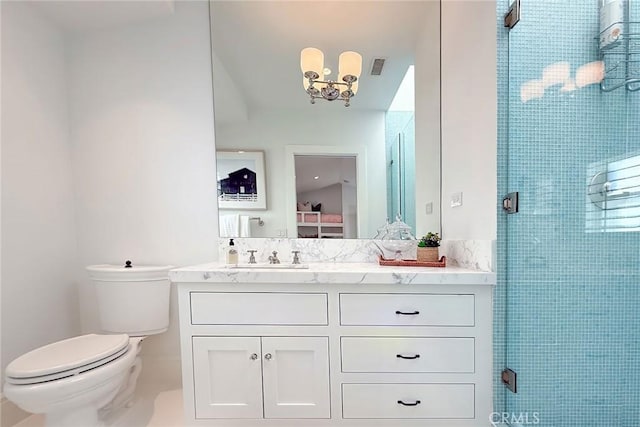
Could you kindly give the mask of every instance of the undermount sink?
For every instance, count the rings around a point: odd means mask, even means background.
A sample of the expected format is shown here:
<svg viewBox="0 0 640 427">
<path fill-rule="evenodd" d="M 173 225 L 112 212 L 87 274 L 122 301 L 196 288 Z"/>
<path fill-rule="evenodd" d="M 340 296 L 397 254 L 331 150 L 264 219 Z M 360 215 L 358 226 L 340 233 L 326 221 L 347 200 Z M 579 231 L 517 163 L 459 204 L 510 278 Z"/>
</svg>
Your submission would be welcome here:
<svg viewBox="0 0 640 427">
<path fill-rule="evenodd" d="M 285 270 L 300 269 L 307 269 L 310 267 L 306 264 L 239 264 L 235 265 L 227 265 L 228 268 L 237 269 L 281 269 Z"/>
</svg>

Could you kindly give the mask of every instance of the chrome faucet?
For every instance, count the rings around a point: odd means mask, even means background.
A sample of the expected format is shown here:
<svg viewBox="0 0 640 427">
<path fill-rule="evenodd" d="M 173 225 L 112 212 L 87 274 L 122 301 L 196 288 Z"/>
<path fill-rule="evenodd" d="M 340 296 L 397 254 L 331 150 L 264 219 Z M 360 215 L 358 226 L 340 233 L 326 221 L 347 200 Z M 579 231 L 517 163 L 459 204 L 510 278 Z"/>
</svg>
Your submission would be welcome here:
<svg viewBox="0 0 640 427">
<path fill-rule="evenodd" d="M 272 254 L 272 256 L 269 256 L 268 259 L 270 264 L 280 264 L 280 260 L 277 257 L 277 251 L 273 251 Z"/>
<path fill-rule="evenodd" d="M 257 250 L 249 250 L 246 252 L 250 254 L 250 255 L 248 263 L 251 264 L 256 264 L 255 252 L 257 252 Z"/>
<path fill-rule="evenodd" d="M 299 251 L 292 251 L 293 257 L 292 264 L 300 264 Z"/>
</svg>

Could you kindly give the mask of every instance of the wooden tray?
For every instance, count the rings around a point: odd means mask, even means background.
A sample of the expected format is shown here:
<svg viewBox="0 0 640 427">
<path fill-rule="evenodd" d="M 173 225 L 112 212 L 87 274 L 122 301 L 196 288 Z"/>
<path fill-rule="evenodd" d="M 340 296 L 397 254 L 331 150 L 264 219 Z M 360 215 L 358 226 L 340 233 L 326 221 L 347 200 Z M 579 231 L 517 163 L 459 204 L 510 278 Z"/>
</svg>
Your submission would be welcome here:
<svg viewBox="0 0 640 427">
<path fill-rule="evenodd" d="M 414 260 L 392 260 L 386 259 L 379 255 L 379 265 L 384 266 L 421 267 L 446 267 L 446 256 L 442 256 L 439 261 L 435 262 L 421 262 Z"/>
</svg>

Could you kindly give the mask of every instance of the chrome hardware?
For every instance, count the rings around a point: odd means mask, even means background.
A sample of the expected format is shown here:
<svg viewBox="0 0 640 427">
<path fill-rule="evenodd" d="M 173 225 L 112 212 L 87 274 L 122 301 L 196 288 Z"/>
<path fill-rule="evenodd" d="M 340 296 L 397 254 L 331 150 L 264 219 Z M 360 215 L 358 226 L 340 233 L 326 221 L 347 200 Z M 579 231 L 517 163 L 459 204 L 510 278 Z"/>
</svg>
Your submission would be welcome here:
<svg viewBox="0 0 640 427">
<path fill-rule="evenodd" d="M 640 21 L 635 13 L 635 8 L 632 4 L 632 0 L 616 2 L 610 1 L 599 1 L 600 29 L 598 36 L 594 38 L 598 41 L 600 59 L 604 73 L 603 77 L 600 81 L 600 87 L 603 92 L 611 92 L 621 87 L 631 92 L 640 91 L 640 64 L 638 60 L 640 53 Z"/>
<path fill-rule="evenodd" d="M 588 187 L 588 195 L 592 203 L 601 209 L 606 209 L 606 204 L 610 191 L 611 184 L 607 177 L 607 172 L 599 172 L 593 176 L 590 183 Z"/>
<path fill-rule="evenodd" d="M 401 400 L 398 400 L 397 403 L 402 405 L 405 406 L 416 406 L 420 404 L 421 402 L 420 400 L 416 400 L 416 401 L 412 403 L 408 403 Z"/>
<path fill-rule="evenodd" d="M 249 220 L 253 221 L 257 221 L 258 225 L 262 227 L 263 225 L 264 227 L 264 221 L 260 218 L 262 217 L 250 217 Z"/>
<path fill-rule="evenodd" d="M 254 354 L 251 354 L 250 359 L 252 360 L 256 360 L 258 359 L 258 355 L 256 353 L 252 353 Z"/>
<path fill-rule="evenodd" d="M 301 251 L 292 251 L 293 257 L 292 264 L 300 264 L 299 253 Z"/>
<path fill-rule="evenodd" d="M 269 256 L 268 259 L 270 264 L 280 264 L 280 260 L 277 257 L 277 251 L 273 251 L 272 254 L 272 256 Z"/>
<path fill-rule="evenodd" d="M 203 275 L 203 279 L 206 280 L 210 279 L 210 277 L 211 277 L 209 272 L 204 272 Z"/>
<path fill-rule="evenodd" d="M 401 354 L 396 354 L 397 359 L 398 358 L 405 359 L 416 359 L 420 358 L 420 354 L 416 354 L 412 356 L 405 356 Z"/>
<path fill-rule="evenodd" d="M 416 310 L 417 311 L 409 312 L 404 312 L 397 310 L 395 313 L 395 314 L 400 315 L 419 315 L 420 313 L 420 312 Z"/>
<path fill-rule="evenodd" d="M 603 210 L 612 209 L 619 207 L 615 202 L 628 199 L 640 200 L 640 191 L 627 191 L 634 188 L 633 184 L 625 188 L 616 188 L 622 180 L 631 180 L 636 178 L 639 174 L 630 174 L 625 177 L 619 177 L 610 181 L 608 177 L 609 172 L 615 174 L 618 170 L 606 172 L 600 172 L 593 176 L 588 187 L 588 195 L 592 203 L 599 208 Z M 613 201 L 614 203 L 608 204 Z M 628 167 L 630 170 L 632 167 Z"/>
<path fill-rule="evenodd" d="M 266 353 L 268 354 L 265 354 L 264 358 L 267 360 L 271 360 L 272 358 L 272 354 L 270 353 Z"/>
<path fill-rule="evenodd" d="M 258 250 L 249 250 L 246 252 L 250 254 L 250 255 L 248 263 L 251 264 L 256 264 L 255 253 Z"/>
<path fill-rule="evenodd" d="M 519 192 L 513 192 L 507 194 L 502 201 L 502 206 L 504 211 L 509 214 L 518 213 L 519 209 L 519 205 L 518 201 L 519 197 Z"/>
<path fill-rule="evenodd" d="M 345 107 L 350 107 L 350 100 L 355 94 L 352 90 L 353 83 L 359 79 L 356 76 L 348 74 L 342 78 L 343 82 L 341 82 L 330 80 L 319 80 L 320 76 L 316 73 L 312 71 L 305 71 L 304 76 L 308 81 L 309 85 L 306 91 L 310 96 L 310 100 L 311 104 L 315 104 L 315 99 L 324 99 L 329 101 L 333 101 L 338 99 L 345 102 Z M 320 90 L 313 85 L 317 83 L 324 86 Z"/>
</svg>

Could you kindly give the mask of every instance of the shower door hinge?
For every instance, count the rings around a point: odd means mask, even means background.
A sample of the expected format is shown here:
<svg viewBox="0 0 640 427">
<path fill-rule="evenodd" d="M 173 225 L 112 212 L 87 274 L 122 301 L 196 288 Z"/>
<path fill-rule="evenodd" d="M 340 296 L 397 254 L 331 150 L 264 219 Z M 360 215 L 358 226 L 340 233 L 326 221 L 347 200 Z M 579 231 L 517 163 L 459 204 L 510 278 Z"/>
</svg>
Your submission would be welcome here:
<svg viewBox="0 0 640 427">
<path fill-rule="evenodd" d="M 508 389 L 514 393 L 517 393 L 517 376 L 516 372 L 506 367 L 501 374 L 501 381 Z"/>
<path fill-rule="evenodd" d="M 514 28 L 517 23 L 519 22 L 520 18 L 520 13 L 521 9 L 520 4 L 520 0 L 514 0 L 510 7 L 508 12 L 504 16 L 504 27 L 510 29 Z"/>
<path fill-rule="evenodd" d="M 508 214 L 513 214 L 518 212 L 519 208 L 518 204 L 519 194 L 518 192 L 513 192 L 507 194 L 502 201 L 502 207 L 504 211 Z"/>
</svg>

